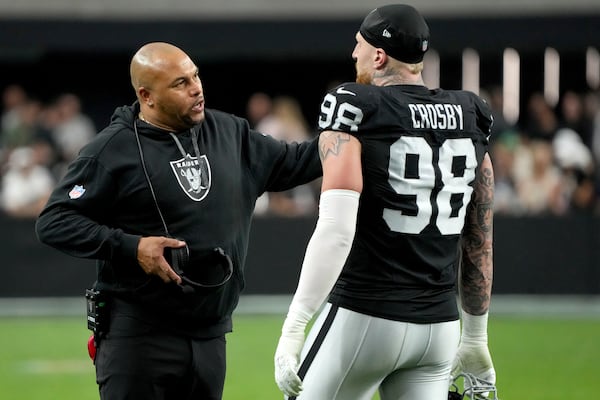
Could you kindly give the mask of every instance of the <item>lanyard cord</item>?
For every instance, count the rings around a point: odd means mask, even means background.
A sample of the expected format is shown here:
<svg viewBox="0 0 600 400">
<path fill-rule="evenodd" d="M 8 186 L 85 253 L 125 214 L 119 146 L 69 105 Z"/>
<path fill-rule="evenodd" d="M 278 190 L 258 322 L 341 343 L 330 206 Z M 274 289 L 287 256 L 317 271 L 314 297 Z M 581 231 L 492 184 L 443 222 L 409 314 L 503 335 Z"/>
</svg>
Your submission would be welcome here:
<svg viewBox="0 0 600 400">
<path fill-rule="evenodd" d="M 141 144 L 137 128 L 137 120 L 134 124 L 134 130 L 141 162 L 141 163 L 146 180 L 151 192 L 152 197 L 162 223 L 165 233 L 167 237 L 171 237 L 166 224 L 165 220 L 158 204 L 157 198 L 152 184 L 147 170 L 145 162 Z"/>
<path fill-rule="evenodd" d="M 171 237 L 170 233 L 169 233 L 166 222 L 158 204 L 157 197 L 147 170 L 137 127 L 137 120 L 134 124 L 134 130 L 140 157 L 141 163 L 145 177 L 151 192 L 152 197 L 160 218 L 167 237 Z M 194 150 L 198 162 L 200 159 L 200 153 L 198 143 L 198 134 L 191 128 L 190 128 Z M 187 154 L 176 135 L 170 131 L 169 133 L 174 140 L 181 154 L 185 158 Z"/>
<path fill-rule="evenodd" d="M 190 128 L 194 150 L 197 160 L 198 162 L 200 159 L 200 153 L 198 143 L 198 137 L 196 132 L 191 128 Z M 180 152 L 184 158 L 185 158 L 188 153 L 184 150 L 182 145 L 177 137 L 173 132 L 169 132 L 169 133 L 174 140 Z"/>
</svg>

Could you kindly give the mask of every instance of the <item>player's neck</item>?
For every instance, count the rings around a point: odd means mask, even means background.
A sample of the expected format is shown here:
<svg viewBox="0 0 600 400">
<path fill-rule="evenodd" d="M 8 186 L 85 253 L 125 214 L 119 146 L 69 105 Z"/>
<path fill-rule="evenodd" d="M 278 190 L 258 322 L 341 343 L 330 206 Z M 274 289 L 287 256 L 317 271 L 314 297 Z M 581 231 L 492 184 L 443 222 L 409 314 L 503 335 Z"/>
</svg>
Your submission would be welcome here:
<svg viewBox="0 0 600 400">
<path fill-rule="evenodd" d="M 373 85 L 379 86 L 402 85 L 415 85 L 424 86 L 424 82 L 421 75 L 414 77 L 412 76 L 408 78 L 398 74 L 391 74 L 393 75 L 388 75 L 374 76 L 372 80 Z"/>
</svg>

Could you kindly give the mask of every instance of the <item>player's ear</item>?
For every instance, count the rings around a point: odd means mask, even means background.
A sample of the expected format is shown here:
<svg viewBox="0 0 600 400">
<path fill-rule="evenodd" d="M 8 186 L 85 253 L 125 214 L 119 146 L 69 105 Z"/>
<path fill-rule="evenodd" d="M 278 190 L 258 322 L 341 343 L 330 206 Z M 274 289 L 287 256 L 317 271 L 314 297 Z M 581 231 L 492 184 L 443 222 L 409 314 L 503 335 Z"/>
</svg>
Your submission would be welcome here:
<svg viewBox="0 0 600 400">
<path fill-rule="evenodd" d="M 375 69 L 379 69 L 383 67 L 387 64 L 388 59 L 388 55 L 387 54 L 384 50 L 380 48 L 376 48 L 374 55 L 373 61 L 373 65 Z"/>
</svg>

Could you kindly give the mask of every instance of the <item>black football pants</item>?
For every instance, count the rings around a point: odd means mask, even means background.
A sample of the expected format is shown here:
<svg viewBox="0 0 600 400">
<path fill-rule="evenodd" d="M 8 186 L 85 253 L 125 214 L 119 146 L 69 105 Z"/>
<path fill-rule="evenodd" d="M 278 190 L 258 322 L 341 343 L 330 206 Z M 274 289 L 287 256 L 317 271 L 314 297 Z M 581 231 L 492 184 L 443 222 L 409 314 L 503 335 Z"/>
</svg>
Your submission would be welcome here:
<svg viewBox="0 0 600 400">
<path fill-rule="evenodd" d="M 210 339 L 195 339 L 169 334 L 153 334 L 130 337 L 116 337 L 109 334 L 100 344 L 96 358 L 96 374 L 101 400 L 222 400 L 226 366 L 226 342 L 224 336 Z"/>
</svg>

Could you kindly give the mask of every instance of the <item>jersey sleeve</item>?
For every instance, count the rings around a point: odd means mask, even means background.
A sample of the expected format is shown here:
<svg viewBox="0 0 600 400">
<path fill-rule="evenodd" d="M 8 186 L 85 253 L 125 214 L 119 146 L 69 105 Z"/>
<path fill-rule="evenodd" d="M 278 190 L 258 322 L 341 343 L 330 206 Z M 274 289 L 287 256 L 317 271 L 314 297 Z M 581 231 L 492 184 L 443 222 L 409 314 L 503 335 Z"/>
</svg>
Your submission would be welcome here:
<svg viewBox="0 0 600 400">
<path fill-rule="evenodd" d="M 374 93 L 370 90 L 369 86 L 353 83 L 345 83 L 329 91 L 324 97 L 320 107 L 320 113 L 318 121 L 318 126 L 319 132 L 328 131 L 339 131 L 358 136 L 367 122 L 373 114 L 378 102 Z"/>
<path fill-rule="evenodd" d="M 485 135 L 487 140 L 489 141 L 493 124 L 493 118 L 491 109 L 489 105 L 481 98 L 477 96 L 474 96 L 475 100 L 475 105 L 477 112 L 477 123 L 478 127 Z"/>
<path fill-rule="evenodd" d="M 318 152 L 318 138 L 299 143 L 295 142 L 291 143 L 276 139 L 270 136 L 249 128 L 247 121 L 237 118 L 238 128 L 243 138 L 243 157 L 256 188 L 254 195 L 259 196 L 266 191 L 284 191 L 314 180 L 323 175 Z"/>
</svg>

